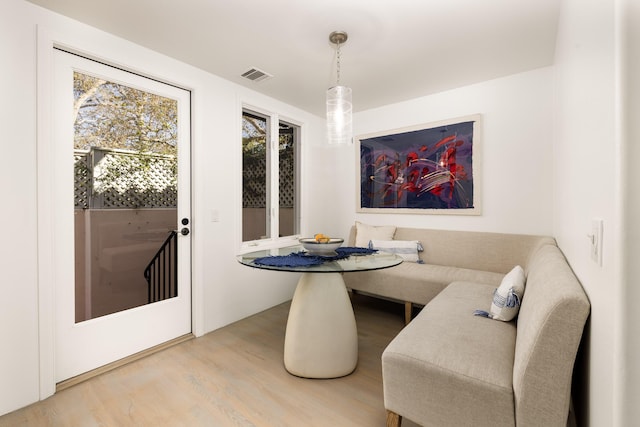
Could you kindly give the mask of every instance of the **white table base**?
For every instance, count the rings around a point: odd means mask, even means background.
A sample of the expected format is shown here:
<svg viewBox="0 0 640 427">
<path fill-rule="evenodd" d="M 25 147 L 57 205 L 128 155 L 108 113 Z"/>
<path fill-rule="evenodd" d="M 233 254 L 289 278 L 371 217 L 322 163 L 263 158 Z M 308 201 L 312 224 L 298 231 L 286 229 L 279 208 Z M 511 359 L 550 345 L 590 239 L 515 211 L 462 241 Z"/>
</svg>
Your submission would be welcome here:
<svg viewBox="0 0 640 427">
<path fill-rule="evenodd" d="M 287 325 L 284 350 L 284 362 L 286 370 L 294 375 L 307 378 L 334 378 L 344 376 L 353 372 L 357 364 L 358 354 L 357 329 L 352 306 L 341 273 L 303 273 L 298 283 L 291 305 Z"/>
</svg>

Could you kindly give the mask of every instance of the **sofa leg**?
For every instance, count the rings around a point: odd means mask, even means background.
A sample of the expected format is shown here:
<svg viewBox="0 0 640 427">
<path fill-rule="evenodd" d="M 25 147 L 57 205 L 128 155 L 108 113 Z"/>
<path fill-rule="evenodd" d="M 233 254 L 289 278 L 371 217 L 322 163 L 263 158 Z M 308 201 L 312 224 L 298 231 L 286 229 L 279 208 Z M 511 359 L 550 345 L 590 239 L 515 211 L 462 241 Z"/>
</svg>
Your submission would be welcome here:
<svg viewBox="0 0 640 427">
<path fill-rule="evenodd" d="M 412 309 L 413 307 L 411 302 L 405 302 L 405 326 L 411 322 L 412 318 Z"/>
<path fill-rule="evenodd" d="M 387 410 L 387 412 L 386 427 L 401 427 L 402 419 L 400 415 L 389 410 Z"/>
</svg>

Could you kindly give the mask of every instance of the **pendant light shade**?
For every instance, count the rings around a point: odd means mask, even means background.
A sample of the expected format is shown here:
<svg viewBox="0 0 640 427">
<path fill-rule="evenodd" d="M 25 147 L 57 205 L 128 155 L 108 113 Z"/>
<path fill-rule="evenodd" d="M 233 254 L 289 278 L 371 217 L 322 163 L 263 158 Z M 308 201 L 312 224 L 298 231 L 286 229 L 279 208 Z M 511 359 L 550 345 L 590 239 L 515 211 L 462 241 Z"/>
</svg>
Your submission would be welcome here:
<svg viewBox="0 0 640 427">
<path fill-rule="evenodd" d="M 332 44 L 336 45 L 337 81 L 336 85 L 328 89 L 326 95 L 327 128 L 329 144 L 348 144 L 352 143 L 352 93 L 351 88 L 340 85 L 340 45 L 347 41 L 347 33 L 342 31 L 335 31 L 330 34 L 329 39 Z"/>
<path fill-rule="evenodd" d="M 335 86 L 327 89 L 326 100 L 328 144 L 347 144 L 352 142 L 352 93 L 351 88 L 343 86 Z"/>
</svg>

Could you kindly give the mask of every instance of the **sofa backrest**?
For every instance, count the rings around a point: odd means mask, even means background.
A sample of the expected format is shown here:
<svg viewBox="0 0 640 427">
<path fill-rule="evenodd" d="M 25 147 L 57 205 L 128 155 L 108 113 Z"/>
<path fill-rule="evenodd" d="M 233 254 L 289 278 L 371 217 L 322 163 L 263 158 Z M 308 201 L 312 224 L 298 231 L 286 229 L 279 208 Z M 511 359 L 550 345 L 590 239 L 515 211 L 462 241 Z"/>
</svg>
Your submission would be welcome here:
<svg viewBox="0 0 640 427">
<path fill-rule="evenodd" d="M 425 250 L 418 255 L 425 263 L 439 265 L 451 266 L 507 274 L 515 265 L 520 265 L 527 271 L 530 256 L 541 246 L 550 244 L 555 245 L 555 241 L 552 237 L 544 236 L 483 232 L 461 231 L 397 227 L 393 240 L 419 240 Z M 352 226 L 348 243 L 352 246 L 355 242 L 356 227 Z"/>
<path fill-rule="evenodd" d="M 557 245 L 546 245 L 539 248 L 530 260 L 524 295 L 517 321 L 517 331 L 513 377 L 516 417 L 517 426 L 566 426 L 570 399 L 572 371 L 585 323 L 589 315 L 590 305 L 587 296 Z"/>
</svg>

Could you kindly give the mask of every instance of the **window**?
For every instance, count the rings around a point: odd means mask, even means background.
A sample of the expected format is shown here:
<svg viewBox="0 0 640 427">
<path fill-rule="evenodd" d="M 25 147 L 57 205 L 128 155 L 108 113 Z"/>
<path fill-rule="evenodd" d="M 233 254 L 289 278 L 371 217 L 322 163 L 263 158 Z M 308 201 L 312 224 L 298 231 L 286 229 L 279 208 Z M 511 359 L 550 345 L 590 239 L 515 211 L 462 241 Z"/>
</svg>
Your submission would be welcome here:
<svg viewBox="0 0 640 427">
<path fill-rule="evenodd" d="M 259 112 L 243 109 L 242 118 L 242 166 L 243 170 L 242 225 L 242 242 L 253 242 L 263 240 L 272 240 L 280 237 L 293 236 L 299 233 L 299 143 L 300 127 L 279 119 L 278 115 Z"/>
</svg>

